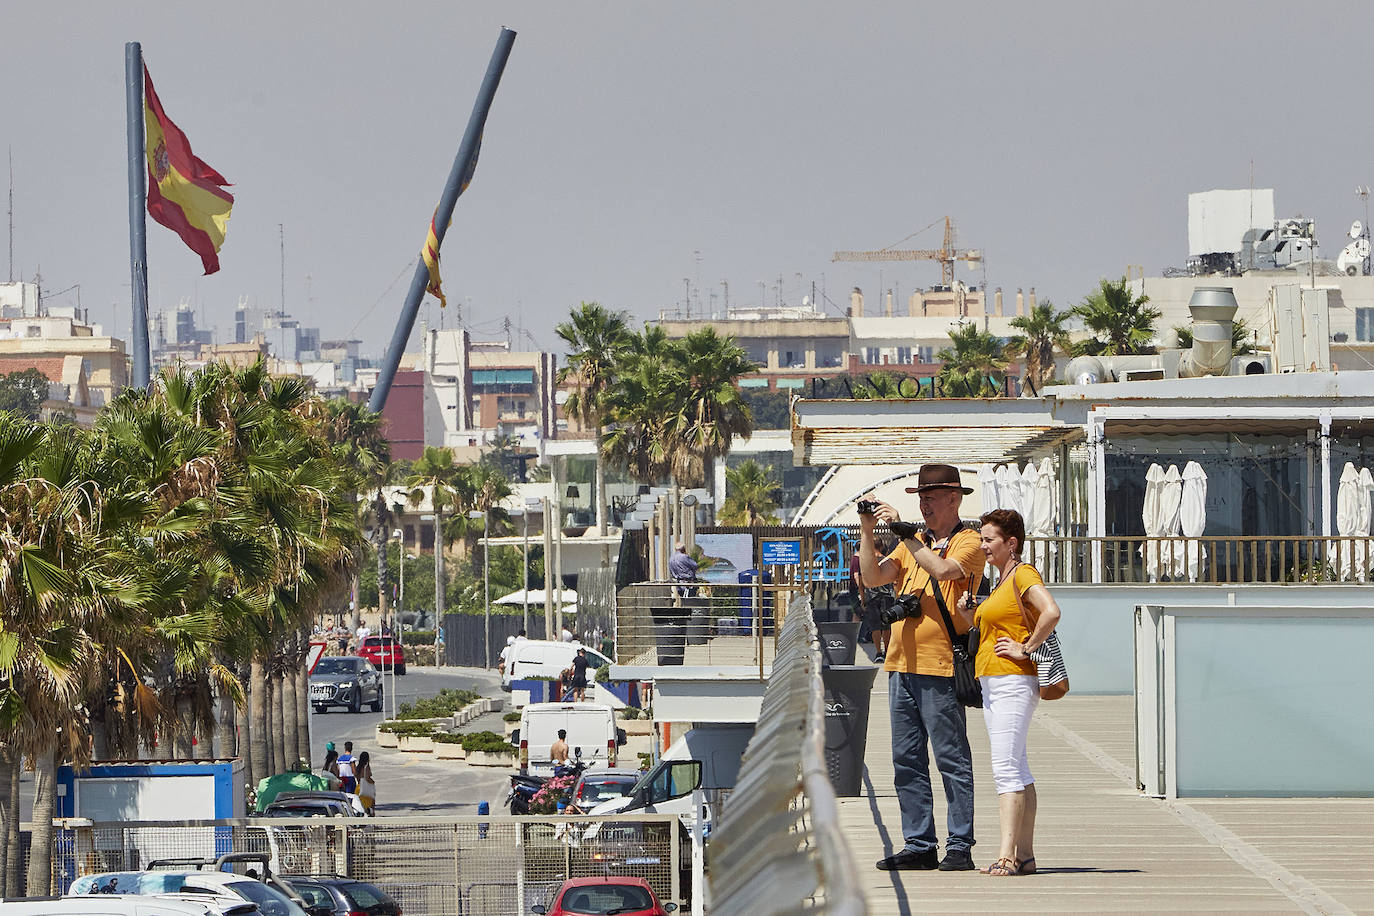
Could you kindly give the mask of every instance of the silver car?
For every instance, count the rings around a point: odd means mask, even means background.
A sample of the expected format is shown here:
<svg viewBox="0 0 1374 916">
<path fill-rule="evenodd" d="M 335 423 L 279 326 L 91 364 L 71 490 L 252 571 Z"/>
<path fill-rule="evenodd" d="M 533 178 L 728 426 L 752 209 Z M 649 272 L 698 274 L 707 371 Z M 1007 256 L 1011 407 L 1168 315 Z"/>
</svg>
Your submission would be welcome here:
<svg viewBox="0 0 1374 916">
<path fill-rule="evenodd" d="M 323 713 L 333 706 L 344 706 L 352 712 L 359 712 L 364 703 L 368 703 L 372 712 L 380 712 L 383 704 L 383 690 L 381 674 L 365 659 L 354 656 L 326 657 L 320 659 L 309 679 L 309 699 L 316 713 Z"/>
</svg>

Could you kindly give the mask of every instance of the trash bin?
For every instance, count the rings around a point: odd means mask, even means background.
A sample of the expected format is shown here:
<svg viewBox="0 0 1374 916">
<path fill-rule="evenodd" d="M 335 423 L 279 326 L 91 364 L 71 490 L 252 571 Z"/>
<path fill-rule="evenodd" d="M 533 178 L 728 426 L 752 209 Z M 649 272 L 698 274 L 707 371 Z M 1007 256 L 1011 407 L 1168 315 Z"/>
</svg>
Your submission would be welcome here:
<svg viewBox="0 0 1374 916">
<path fill-rule="evenodd" d="M 654 634 L 658 665 L 684 665 L 688 621 L 690 612 L 688 608 L 669 605 L 652 607 L 650 610 L 654 626 Z"/>
<path fill-rule="evenodd" d="M 686 645 L 705 645 L 708 641 L 710 625 L 710 597 L 694 597 L 681 599 L 685 610 L 690 614 L 687 624 Z"/>
<path fill-rule="evenodd" d="M 867 665 L 859 666 L 825 666 L 822 672 L 826 713 L 825 736 L 825 754 L 828 773 L 837 797 L 855 797 L 861 795 L 871 690 L 878 668 Z"/>
<path fill-rule="evenodd" d="M 853 666 L 856 658 L 859 622 L 824 622 L 816 624 L 821 651 L 823 666 Z"/>
</svg>

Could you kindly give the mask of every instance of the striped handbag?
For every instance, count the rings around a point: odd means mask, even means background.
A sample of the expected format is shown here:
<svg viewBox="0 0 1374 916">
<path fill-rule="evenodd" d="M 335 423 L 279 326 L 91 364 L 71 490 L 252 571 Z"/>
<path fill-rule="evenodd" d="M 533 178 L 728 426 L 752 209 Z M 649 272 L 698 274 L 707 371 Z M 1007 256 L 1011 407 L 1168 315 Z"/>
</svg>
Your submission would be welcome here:
<svg viewBox="0 0 1374 916">
<path fill-rule="evenodd" d="M 1031 660 L 1036 666 L 1041 698 L 1045 700 L 1058 700 L 1069 692 L 1070 687 L 1067 669 L 1056 632 L 1052 631 L 1046 640 L 1031 653 Z M 1022 615 L 1028 633 L 1033 633 L 1035 627 L 1026 611 L 1021 595 L 1016 589 L 1013 572 L 1012 590 Z"/>
</svg>

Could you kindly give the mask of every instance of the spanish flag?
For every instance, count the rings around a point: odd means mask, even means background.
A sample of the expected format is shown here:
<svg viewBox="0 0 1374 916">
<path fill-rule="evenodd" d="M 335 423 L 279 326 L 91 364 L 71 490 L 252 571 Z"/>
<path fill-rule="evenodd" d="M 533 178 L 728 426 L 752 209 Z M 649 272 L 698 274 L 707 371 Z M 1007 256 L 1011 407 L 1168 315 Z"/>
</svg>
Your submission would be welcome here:
<svg viewBox="0 0 1374 916">
<path fill-rule="evenodd" d="M 446 298 L 441 288 L 441 281 L 439 269 L 439 250 L 440 244 L 435 231 L 435 219 L 433 215 L 425 244 L 422 250 L 422 257 L 428 271 L 429 277 L 426 291 L 438 298 L 441 304 L 441 308 L 446 307 Z"/>
<path fill-rule="evenodd" d="M 234 198 L 223 188 L 230 184 L 216 171 L 194 155 L 186 136 L 165 114 L 145 65 L 144 70 L 144 105 L 146 148 L 148 168 L 147 209 L 153 219 L 177 233 L 188 246 L 201 257 L 206 275 L 218 272 L 220 266 L 217 254 L 222 245 Z"/>
</svg>

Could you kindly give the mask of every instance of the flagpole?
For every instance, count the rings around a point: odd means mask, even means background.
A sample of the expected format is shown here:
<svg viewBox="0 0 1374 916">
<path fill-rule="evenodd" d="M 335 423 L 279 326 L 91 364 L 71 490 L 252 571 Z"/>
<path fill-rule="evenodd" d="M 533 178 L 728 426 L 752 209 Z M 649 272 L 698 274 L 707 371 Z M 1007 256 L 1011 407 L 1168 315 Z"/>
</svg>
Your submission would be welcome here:
<svg viewBox="0 0 1374 916">
<path fill-rule="evenodd" d="M 457 200 L 463 189 L 464 179 L 470 177 L 470 170 L 481 140 L 482 130 L 516 35 L 514 31 L 503 28 L 500 34 L 434 216 L 434 232 L 437 242 L 442 243 Z M 407 342 L 410 336 L 429 278 L 427 266 L 420 258 L 390 343 L 383 359 L 377 383 L 367 404 L 372 412 L 382 412 Z"/>
<path fill-rule="evenodd" d="M 143 87 L 144 77 L 140 42 L 127 42 L 125 47 L 129 201 L 132 310 L 132 385 L 146 389 L 150 382 L 150 363 L 147 312 L 147 267 L 145 210 L 147 158 L 145 148 Z"/>
</svg>

